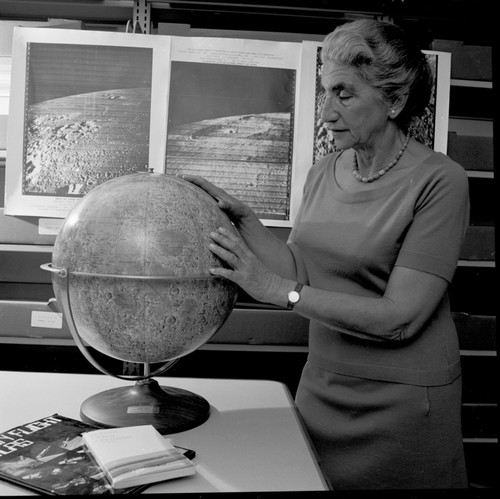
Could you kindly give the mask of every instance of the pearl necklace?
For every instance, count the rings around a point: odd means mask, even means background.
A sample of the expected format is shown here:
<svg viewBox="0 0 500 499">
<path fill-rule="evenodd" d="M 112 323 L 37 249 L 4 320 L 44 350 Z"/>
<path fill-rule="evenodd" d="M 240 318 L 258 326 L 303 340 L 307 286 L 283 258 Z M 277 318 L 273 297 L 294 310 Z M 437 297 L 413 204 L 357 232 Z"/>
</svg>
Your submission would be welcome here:
<svg viewBox="0 0 500 499">
<path fill-rule="evenodd" d="M 395 166 L 403 154 L 409 142 L 410 137 L 408 133 L 402 147 L 395 157 L 387 166 L 383 168 L 373 175 L 367 177 L 363 177 L 359 172 L 357 157 L 356 153 L 354 153 L 353 160 L 353 169 L 352 171 L 355 178 L 359 181 L 365 183 L 373 182 L 388 172 L 392 168 Z"/>
</svg>

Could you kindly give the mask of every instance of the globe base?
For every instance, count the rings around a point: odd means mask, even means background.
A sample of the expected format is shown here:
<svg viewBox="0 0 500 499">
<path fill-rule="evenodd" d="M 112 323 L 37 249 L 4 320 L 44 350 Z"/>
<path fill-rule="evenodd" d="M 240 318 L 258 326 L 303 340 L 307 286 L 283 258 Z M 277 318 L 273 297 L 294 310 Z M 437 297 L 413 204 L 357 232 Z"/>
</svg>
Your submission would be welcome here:
<svg viewBox="0 0 500 499">
<path fill-rule="evenodd" d="M 90 397 L 81 404 L 80 414 L 82 421 L 100 427 L 119 427 L 151 424 L 162 434 L 175 433 L 188 430 L 198 426 L 205 422 L 210 414 L 210 404 L 202 397 L 189 391 L 177 388 L 161 386 L 155 379 L 147 379 L 136 382 L 134 386 L 117 388 L 104 391 Z"/>
</svg>

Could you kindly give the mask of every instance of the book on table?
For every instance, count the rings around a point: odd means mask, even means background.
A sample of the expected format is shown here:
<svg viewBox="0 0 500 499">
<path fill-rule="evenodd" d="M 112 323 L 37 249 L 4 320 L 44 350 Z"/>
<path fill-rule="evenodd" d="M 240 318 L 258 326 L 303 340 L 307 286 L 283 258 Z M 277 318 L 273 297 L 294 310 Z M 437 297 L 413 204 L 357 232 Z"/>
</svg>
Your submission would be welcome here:
<svg viewBox="0 0 500 499">
<path fill-rule="evenodd" d="M 0 479 L 41 494 L 58 495 L 103 495 L 119 493 L 126 494 L 139 492 L 148 487 L 148 483 L 127 488 L 115 489 L 98 463 L 84 445 L 82 433 L 98 429 L 94 426 L 57 414 L 20 425 L 0 433 Z M 194 457 L 195 451 L 176 446 L 184 455 Z"/>
<path fill-rule="evenodd" d="M 83 433 L 83 442 L 106 474 L 113 487 L 118 489 L 173 479 L 195 474 L 195 468 L 193 462 L 167 440 L 151 425 L 140 425 L 128 427 L 95 430 Z"/>
</svg>

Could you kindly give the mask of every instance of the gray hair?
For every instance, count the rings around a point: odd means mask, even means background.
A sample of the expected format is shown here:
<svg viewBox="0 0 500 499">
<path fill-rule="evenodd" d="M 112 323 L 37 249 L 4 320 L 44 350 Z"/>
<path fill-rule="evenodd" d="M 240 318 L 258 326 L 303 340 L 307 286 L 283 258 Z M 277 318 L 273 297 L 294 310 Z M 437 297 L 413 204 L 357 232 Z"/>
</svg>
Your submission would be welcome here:
<svg viewBox="0 0 500 499">
<path fill-rule="evenodd" d="M 357 69 L 361 77 L 380 94 L 381 98 L 391 106 L 401 98 L 407 96 L 406 104 L 395 120 L 403 130 L 407 131 L 412 120 L 423 112 L 428 104 L 432 93 L 433 79 L 432 70 L 425 56 L 402 29 L 390 22 L 362 19 L 340 25 L 324 39 L 321 55 L 322 61 L 329 60 L 351 65 Z"/>
</svg>

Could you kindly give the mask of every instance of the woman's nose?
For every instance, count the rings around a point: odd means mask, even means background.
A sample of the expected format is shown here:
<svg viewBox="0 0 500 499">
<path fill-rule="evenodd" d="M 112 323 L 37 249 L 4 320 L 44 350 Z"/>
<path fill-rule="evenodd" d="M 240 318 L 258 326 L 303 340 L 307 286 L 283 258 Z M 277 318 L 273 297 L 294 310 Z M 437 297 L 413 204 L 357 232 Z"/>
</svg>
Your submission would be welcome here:
<svg viewBox="0 0 500 499">
<path fill-rule="evenodd" d="M 321 124 L 328 122 L 334 122 L 338 120 L 340 114 L 336 110 L 331 100 L 332 99 L 327 98 L 324 103 L 321 111 L 320 120 Z"/>
</svg>

